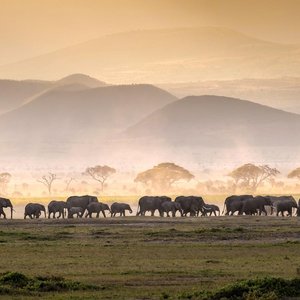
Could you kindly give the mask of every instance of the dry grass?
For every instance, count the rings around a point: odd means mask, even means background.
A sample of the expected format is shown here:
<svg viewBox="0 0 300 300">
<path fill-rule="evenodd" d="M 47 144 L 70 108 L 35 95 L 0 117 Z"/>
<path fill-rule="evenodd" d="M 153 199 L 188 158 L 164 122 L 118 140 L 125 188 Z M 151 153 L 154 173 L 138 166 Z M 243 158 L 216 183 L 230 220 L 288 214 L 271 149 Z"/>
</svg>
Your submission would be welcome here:
<svg viewBox="0 0 300 300">
<path fill-rule="evenodd" d="M 102 291 L 75 291 L 71 293 L 75 299 L 90 298 L 133 298 L 154 298 L 159 299 L 162 295 L 177 298 L 190 291 L 212 290 L 242 278 L 247 279 L 270 275 L 288 278 L 295 277 L 300 266 L 299 248 L 300 242 L 299 220 L 294 218 L 256 217 L 184 218 L 169 219 L 129 217 L 121 218 L 66 220 L 1 220 L 0 237 L 0 258 L 3 263 L 2 271 L 21 272 L 29 276 L 61 276 L 67 279 L 103 287 Z M 45 293 L 43 297 L 63 299 L 70 297 L 70 293 Z"/>
</svg>

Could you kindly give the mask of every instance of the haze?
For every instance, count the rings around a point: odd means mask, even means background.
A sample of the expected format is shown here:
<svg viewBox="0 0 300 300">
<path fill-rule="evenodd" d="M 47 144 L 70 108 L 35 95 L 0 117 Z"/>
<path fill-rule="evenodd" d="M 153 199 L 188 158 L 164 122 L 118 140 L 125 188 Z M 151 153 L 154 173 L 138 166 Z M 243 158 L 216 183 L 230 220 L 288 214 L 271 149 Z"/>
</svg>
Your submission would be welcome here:
<svg viewBox="0 0 300 300">
<path fill-rule="evenodd" d="M 0 19 L 0 65 L 6 64 L 35 56 L 78 43 L 112 33 L 136 30 L 166 28 L 174 28 L 208 26 L 227 27 L 261 39 L 283 43 L 300 43 L 300 34 L 299 30 L 300 22 L 298 14 L 300 7 L 299 0 L 256 0 L 250 1 L 228 0 L 154 0 L 150 1 L 144 0 L 126 0 L 120 1 L 100 0 L 25 0 L 1 0 Z"/>
<path fill-rule="evenodd" d="M 89 166 L 108 165 L 117 169 L 119 178 L 111 191 L 116 192 L 118 187 L 130 186 L 129 193 L 137 187 L 133 181 L 137 173 L 163 162 L 173 162 L 189 169 L 198 178 L 221 178 L 226 182 L 226 174 L 235 167 L 246 163 L 265 164 L 278 167 L 285 181 L 288 172 L 299 165 L 300 142 L 295 138 L 300 130 L 300 37 L 299 0 L 261 0 L 246 1 L 236 0 L 148 0 L 99 1 L 93 0 L 0 0 L 0 156 L 1 172 L 20 173 L 35 173 L 76 171 L 78 176 Z"/>
</svg>

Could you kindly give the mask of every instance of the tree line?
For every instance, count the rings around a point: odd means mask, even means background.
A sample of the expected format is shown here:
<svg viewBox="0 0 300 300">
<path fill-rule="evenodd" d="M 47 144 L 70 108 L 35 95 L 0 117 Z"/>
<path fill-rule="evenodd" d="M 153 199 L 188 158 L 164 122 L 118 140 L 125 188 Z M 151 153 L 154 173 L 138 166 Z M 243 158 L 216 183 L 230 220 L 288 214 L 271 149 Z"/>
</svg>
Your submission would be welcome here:
<svg viewBox="0 0 300 300">
<path fill-rule="evenodd" d="M 132 182 L 143 186 L 146 190 L 151 191 L 171 192 L 177 182 L 188 182 L 192 180 L 197 180 L 192 172 L 183 167 L 171 162 L 163 162 L 137 174 Z M 232 180 L 227 184 L 228 188 L 232 193 L 240 190 L 254 193 L 267 182 L 271 187 L 280 186 L 281 182 L 276 181 L 276 177 L 281 173 L 277 168 L 273 168 L 268 165 L 256 165 L 252 163 L 247 163 L 234 169 L 225 175 Z M 111 177 L 118 172 L 116 169 L 110 166 L 104 165 L 96 165 L 85 169 L 82 175 L 86 176 L 98 183 L 101 193 L 105 190 Z M 44 186 L 50 196 L 53 191 L 53 187 L 56 181 L 64 179 L 53 172 L 49 172 L 36 179 L 37 182 Z M 4 172 L 0 174 L 0 194 L 5 195 L 7 192 L 7 187 L 13 175 L 8 172 Z M 290 179 L 296 178 L 300 181 L 300 167 L 290 171 L 286 177 Z M 213 186 L 219 183 L 216 181 L 209 180 L 203 183 L 199 182 L 199 186 L 204 184 L 207 190 L 214 191 Z M 70 188 L 70 186 L 78 179 L 74 176 L 65 179 L 65 186 L 66 193 Z M 24 182 L 24 190 L 26 184 Z M 217 193 L 218 191 L 215 187 Z"/>
</svg>

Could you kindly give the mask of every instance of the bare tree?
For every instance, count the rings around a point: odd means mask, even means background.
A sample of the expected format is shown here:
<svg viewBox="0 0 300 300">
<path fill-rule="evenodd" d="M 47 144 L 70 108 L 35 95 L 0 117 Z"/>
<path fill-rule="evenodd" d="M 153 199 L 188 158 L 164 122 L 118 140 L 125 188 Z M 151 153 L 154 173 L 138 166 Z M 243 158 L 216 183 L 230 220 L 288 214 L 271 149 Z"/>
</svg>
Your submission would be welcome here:
<svg viewBox="0 0 300 300">
<path fill-rule="evenodd" d="M 56 180 L 58 180 L 57 175 L 53 173 L 49 172 L 48 174 L 41 177 L 41 179 L 36 180 L 41 183 L 46 186 L 46 187 L 48 191 L 49 195 L 51 195 L 53 182 Z"/>
<path fill-rule="evenodd" d="M 74 177 L 71 177 L 65 180 L 66 185 L 65 190 L 67 193 L 70 189 L 70 186 L 72 182 L 76 180 Z"/>
<path fill-rule="evenodd" d="M 105 184 L 109 177 L 117 172 L 116 171 L 114 168 L 105 165 L 103 166 L 98 165 L 94 167 L 89 167 L 85 170 L 84 174 L 89 175 L 91 178 L 100 183 L 102 193 L 104 190 Z"/>
<path fill-rule="evenodd" d="M 7 186 L 10 181 L 11 177 L 11 174 L 6 172 L 2 173 L 0 173 L 0 193 L 2 194 L 6 194 L 7 190 Z"/>
</svg>

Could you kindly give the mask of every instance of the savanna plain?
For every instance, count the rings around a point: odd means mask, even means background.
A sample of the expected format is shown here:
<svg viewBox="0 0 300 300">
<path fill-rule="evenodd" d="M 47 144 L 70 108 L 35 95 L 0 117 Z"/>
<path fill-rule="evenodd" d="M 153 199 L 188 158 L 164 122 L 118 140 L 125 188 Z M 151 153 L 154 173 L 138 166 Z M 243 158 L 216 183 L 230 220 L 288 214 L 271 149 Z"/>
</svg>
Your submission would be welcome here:
<svg viewBox="0 0 300 300">
<path fill-rule="evenodd" d="M 300 220 L 296 217 L 253 216 L 170 218 L 129 216 L 120 218 L 68 219 L 0 220 L 0 259 L 1 263 L 0 298 L 15 299 L 25 299 L 42 297 L 46 299 L 201 299 L 206 298 L 206 292 L 213 292 L 242 280 L 272 277 L 288 279 L 300 278 Z"/>
</svg>

